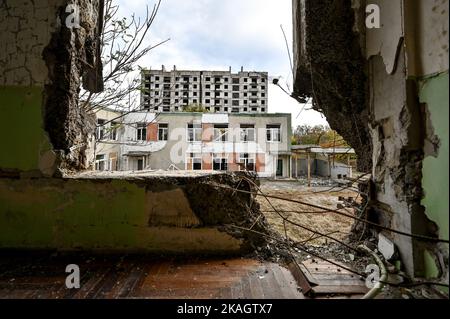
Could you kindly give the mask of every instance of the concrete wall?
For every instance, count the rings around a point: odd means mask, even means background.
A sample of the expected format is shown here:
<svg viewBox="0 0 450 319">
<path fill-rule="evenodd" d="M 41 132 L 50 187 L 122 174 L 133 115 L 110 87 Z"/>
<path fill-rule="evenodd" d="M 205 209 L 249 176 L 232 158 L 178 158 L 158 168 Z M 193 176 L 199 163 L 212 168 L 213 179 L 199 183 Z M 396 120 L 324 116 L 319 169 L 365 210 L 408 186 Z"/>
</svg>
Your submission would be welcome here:
<svg viewBox="0 0 450 319">
<path fill-rule="evenodd" d="M 157 179 L 144 183 L 131 180 L 65 180 L 53 179 L 31 180 L 14 180 L 0 179 L 0 248 L 79 250 L 118 251 L 137 251 L 175 253 L 209 252 L 219 253 L 239 251 L 242 242 L 213 227 L 199 227 L 202 223 L 193 211 L 183 189 Z"/>
<path fill-rule="evenodd" d="M 376 0 L 328 1 L 301 0 L 293 2 L 294 30 L 295 92 L 300 97 L 310 94 L 314 85 L 314 97 L 329 121 L 332 128 L 338 131 L 354 147 L 359 158 L 371 166 L 374 193 L 368 213 L 383 225 L 408 233 L 437 237 L 448 240 L 448 87 L 448 1 Z M 397 245 L 405 270 L 412 276 L 440 277 L 448 282 L 448 245 L 421 241 L 386 231 L 382 232 Z M 375 4 L 380 7 L 381 28 L 365 28 L 366 13 L 365 7 L 370 4 Z M 354 90 L 356 83 L 361 83 L 360 89 Z M 347 102 L 338 103 L 343 96 Z M 350 62 L 352 70 L 345 68 Z M 355 121 L 362 125 L 354 125 Z"/>
</svg>

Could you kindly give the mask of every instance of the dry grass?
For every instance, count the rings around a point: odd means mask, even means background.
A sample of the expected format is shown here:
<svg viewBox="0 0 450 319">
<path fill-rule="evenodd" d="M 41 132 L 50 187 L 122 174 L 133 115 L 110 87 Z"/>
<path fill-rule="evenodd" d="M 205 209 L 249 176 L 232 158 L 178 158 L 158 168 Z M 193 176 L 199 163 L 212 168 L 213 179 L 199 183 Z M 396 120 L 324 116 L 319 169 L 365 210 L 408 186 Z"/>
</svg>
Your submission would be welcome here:
<svg viewBox="0 0 450 319">
<path fill-rule="evenodd" d="M 357 197 L 355 193 L 350 191 L 315 193 L 315 191 L 327 189 L 322 187 L 318 188 L 310 188 L 298 186 L 292 182 L 292 187 L 278 187 L 276 183 L 284 183 L 282 182 L 267 182 L 262 184 L 261 188 L 264 193 L 269 195 L 273 195 L 285 198 L 300 200 L 309 203 L 336 210 L 339 196 L 348 197 Z M 290 212 L 282 214 L 287 218 L 296 223 L 325 234 L 336 232 L 329 236 L 342 240 L 348 235 L 354 220 L 347 217 L 332 213 L 308 214 L 302 214 Z M 277 213 L 273 212 L 273 208 L 263 196 L 258 196 L 257 199 L 261 206 L 261 208 L 269 223 L 279 232 L 284 236 L 285 232 L 283 224 L 283 220 Z M 311 212 L 318 210 L 308 206 L 276 199 L 269 199 L 273 206 L 279 211 L 304 211 Z M 286 222 L 286 228 L 288 236 L 292 239 L 299 242 L 309 240 L 314 233 Z M 308 242 L 309 244 L 322 245 L 330 242 L 330 239 L 320 238 Z M 352 212 L 352 209 L 347 210 Z"/>
</svg>

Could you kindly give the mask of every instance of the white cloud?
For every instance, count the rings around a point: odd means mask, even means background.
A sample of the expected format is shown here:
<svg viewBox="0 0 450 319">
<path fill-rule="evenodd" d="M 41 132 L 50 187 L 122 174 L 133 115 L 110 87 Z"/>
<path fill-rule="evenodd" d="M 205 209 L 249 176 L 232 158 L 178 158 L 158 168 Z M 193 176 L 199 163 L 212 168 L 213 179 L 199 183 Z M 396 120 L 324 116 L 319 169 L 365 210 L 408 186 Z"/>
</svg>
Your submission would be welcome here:
<svg viewBox="0 0 450 319">
<path fill-rule="evenodd" d="M 281 77 L 281 85 L 286 86 L 286 82 L 292 88 L 292 75 L 283 35 L 280 28 L 281 23 L 287 35 L 289 47 L 292 47 L 292 23 L 291 0 L 163 0 L 147 41 L 148 44 L 155 44 L 170 37 L 169 42 L 151 51 L 149 55 L 143 58 L 139 64 L 144 67 L 161 68 L 162 63 L 168 68 L 172 68 L 176 64 L 178 69 L 192 69 L 227 70 L 230 65 L 235 72 L 243 66 L 245 70 L 268 71 L 270 76 Z M 269 112 L 277 112 L 292 113 L 292 125 L 305 124 L 326 124 L 326 120 L 314 111 L 303 111 L 297 119 L 297 116 L 303 106 L 271 84 L 269 90 Z M 151 9 L 156 2 L 145 0 L 118 0 L 121 7 L 121 14 L 129 16 L 134 11 L 136 15 L 145 14 L 146 4 Z"/>
</svg>

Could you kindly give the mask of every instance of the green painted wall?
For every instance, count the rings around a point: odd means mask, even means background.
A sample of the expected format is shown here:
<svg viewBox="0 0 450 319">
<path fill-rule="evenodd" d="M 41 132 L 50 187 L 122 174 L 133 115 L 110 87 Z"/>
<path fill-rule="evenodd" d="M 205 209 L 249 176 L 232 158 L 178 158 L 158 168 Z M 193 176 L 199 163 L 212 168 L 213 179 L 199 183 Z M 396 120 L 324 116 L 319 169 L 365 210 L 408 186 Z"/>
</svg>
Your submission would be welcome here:
<svg viewBox="0 0 450 319">
<path fill-rule="evenodd" d="M 0 141 L 0 167 L 4 169 L 16 169 L 24 171 L 38 169 L 39 157 L 41 152 L 51 149 L 43 127 L 42 104 L 43 100 L 41 87 L 28 87 L 0 86 L 0 135 L 2 138 Z"/>
<path fill-rule="evenodd" d="M 426 209 L 427 216 L 439 225 L 439 236 L 444 239 L 449 239 L 449 132 L 449 77 L 448 72 L 428 78 L 422 80 L 419 94 L 421 103 L 426 103 L 431 116 L 431 121 L 434 128 L 434 132 L 440 139 L 440 145 L 438 157 L 426 157 L 423 163 L 423 175 L 422 186 L 425 192 L 425 197 L 422 202 Z M 425 255 L 426 276 L 432 277 L 436 275 L 435 265 L 429 253 Z"/>
<path fill-rule="evenodd" d="M 147 200 L 154 194 L 147 191 L 144 186 L 125 180 L 49 179 L 5 179 L 0 179 L 0 248 L 53 249 L 69 250 L 84 249 L 89 250 L 167 252 L 235 252 L 240 250 L 240 241 L 214 228 L 154 227 L 149 226 L 150 215 L 157 210 L 164 211 L 172 209 L 179 204 L 180 198 L 175 198 L 166 206 L 162 207 L 160 202 Z"/>
</svg>

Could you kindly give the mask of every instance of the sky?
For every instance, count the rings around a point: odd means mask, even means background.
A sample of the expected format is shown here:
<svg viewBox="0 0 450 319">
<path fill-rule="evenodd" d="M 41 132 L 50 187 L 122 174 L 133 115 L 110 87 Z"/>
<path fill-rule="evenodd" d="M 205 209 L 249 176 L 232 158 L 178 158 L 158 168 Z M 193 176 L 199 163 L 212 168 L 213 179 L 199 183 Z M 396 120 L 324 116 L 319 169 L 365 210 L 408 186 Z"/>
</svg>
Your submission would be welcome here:
<svg viewBox="0 0 450 319">
<path fill-rule="evenodd" d="M 154 49 L 139 61 L 139 65 L 146 68 L 160 69 L 163 64 L 169 71 L 175 64 L 178 70 L 228 70 L 231 65 L 232 72 L 239 72 L 242 65 L 245 71 L 267 71 L 270 78 L 275 77 L 280 78 L 280 84 L 290 93 L 292 86 L 292 74 L 286 45 L 280 25 L 285 31 L 290 51 L 292 47 L 292 21 L 291 0 L 162 0 L 160 8 L 146 41 L 153 45 L 170 38 L 168 42 Z M 327 123 L 323 115 L 296 101 L 278 87 L 271 84 L 268 89 L 268 113 L 292 113 L 292 126 L 304 124 L 314 125 Z M 155 0 L 117 0 L 120 7 L 119 15 L 130 17 L 133 12 L 137 16 L 145 14 L 146 5 L 151 9 L 156 2 Z"/>
</svg>

